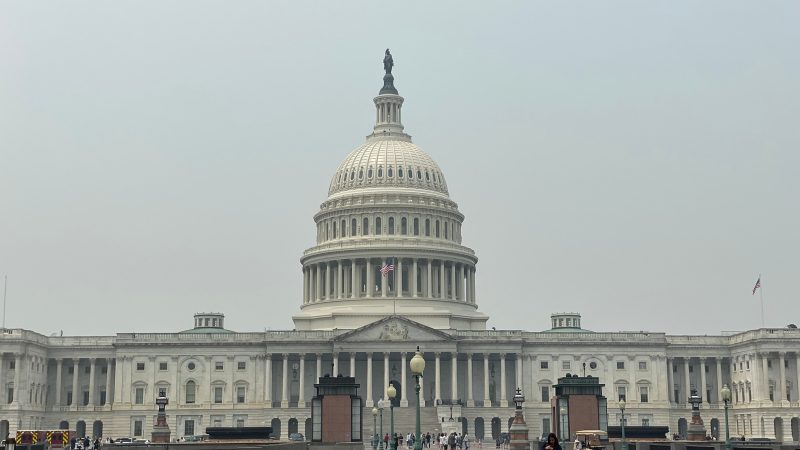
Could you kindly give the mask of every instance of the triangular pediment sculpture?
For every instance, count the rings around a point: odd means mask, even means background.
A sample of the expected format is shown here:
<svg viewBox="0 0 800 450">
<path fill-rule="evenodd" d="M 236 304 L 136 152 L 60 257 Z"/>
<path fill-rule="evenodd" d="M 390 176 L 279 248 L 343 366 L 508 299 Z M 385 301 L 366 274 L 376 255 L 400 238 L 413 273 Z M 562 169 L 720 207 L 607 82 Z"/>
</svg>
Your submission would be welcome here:
<svg viewBox="0 0 800 450">
<path fill-rule="evenodd" d="M 339 342 L 402 342 L 406 341 L 413 342 L 423 342 L 452 341 L 453 337 L 446 333 L 400 316 L 387 316 L 385 318 L 338 336 L 334 339 Z"/>
</svg>

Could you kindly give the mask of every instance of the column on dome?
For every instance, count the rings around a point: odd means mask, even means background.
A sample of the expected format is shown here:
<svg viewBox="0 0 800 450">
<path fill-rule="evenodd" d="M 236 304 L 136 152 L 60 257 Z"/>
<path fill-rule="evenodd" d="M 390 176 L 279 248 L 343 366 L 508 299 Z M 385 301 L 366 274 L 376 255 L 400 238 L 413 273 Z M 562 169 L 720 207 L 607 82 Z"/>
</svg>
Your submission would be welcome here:
<svg viewBox="0 0 800 450">
<path fill-rule="evenodd" d="M 426 268 L 427 266 L 427 274 L 426 281 L 427 295 L 428 299 L 433 297 L 432 284 L 432 262 L 434 262 L 430 259 L 427 259 Z"/>
<path fill-rule="evenodd" d="M 282 389 L 281 404 L 281 408 L 288 408 L 289 404 L 289 395 L 288 374 L 289 356 L 288 352 L 283 354 L 282 371 Z"/>
<path fill-rule="evenodd" d="M 418 259 L 414 258 L 412 262 L 412 275 L 409 281 L 412 297 L 415 298 L 419 296 L 417 292 L 418 288 Z"/>
<path fill-rule="evenodd" d="M 402 298 L 403 274 L 403 269 L 402 258 L 397 258 L 397 264 L 395 280 L 395 293 L 397 298 Z"/>
<path fill-rule="evenodd" d="M 466 353 L 467 363 L 467 371 L 466 375 L 467 387 L 467 407 L 474 407 L 473 384 L 473 353 Z"/>
<path fill-rule="evenodd" d="M 366 287 L 365 289 L 366 293 L 366 297 L 371 298 L 374 294 L 374 284 L 373 280 L 374 276 L 372 269 L 371 259 L 367 257 L 366 262 Z"/>
<path fill-rule="evenodd" d="M 324 299 L 327 300 L 331 299 L 332 286 L 331 285 L 331 281 L 332 261 L 327 261 L 325 270 L 324 293 Z"/>
<path fill-rule="evenodd" d="M 323 298 L 322 295 L 323 290 L 321 285 L 323 280 L 322 275 L 322 265 L 319 263 L 315 264 L 316 268 L 315 285 L 315 293 L 314 298 L 315 302 L 319 301 Z"/>
<path fill-rule="evenodd" d="M 490 386 L 489 379 L 489 356 L 488 352 L 483 354 L 484 360 L 484 368 L 483 372 L 484 376 L 484 407 L 491 407 L 490 390 L 489 391 Z"/>
<path fill-rule="evenodd" d="M 340 259 L 338 262 L 337 273 L 337 298 L 342 300 L 344 294 L 343 281 L 343 269 L 344 267 L 343 260 Z"/>
<path fill-rule="evenodd" d="M 265 356 L 264 388 L 264 401 L 267 408 L 272 408 L 272 358 L 270 353 L 266 353 Z"/>
<path fill-rule="evenodd" d="M 465 277 L 464 264 L 458 264 L 456 296 L 458 300 L 465 301 L 464 286 Z"/>
<path fill-rule="evenodd" d="M 301 408 L 305 407 L 305 354 L 301 353 L 299 356 L 299 378 L 298 401 L 298 407 Z"/>
<path fill-rule="evenodd" d="M 63 362 L 63 358 L 56 358 L 56 383 L 55 402 L 55 406 L 61 406 L 62 382 Z M 3 373 L 2 372 L 3 365 L 2 357 L 2 353 L 0 353 L 0 380 L 2 380 Z"/>
<path fill-rule="evenodd" d="M 357 269 L 357 259 L 352 259 L 351 262 L 351 281 L 350 294 L 350 298 L 354 298 L 358 297 L 358 288 L 357 275 L 359 271 Z"/>
<path fill-rule="evenodd" d="M 446 291 L 447 293 L 446 283 L 445 260 L 440 260 L 439 279 L 439 298 L 444 299 L 446 298 Z"/>
<path fill-rule="evenodd" d="M 500 397 L 501 407 L 505 407 L 508 406 L 506 395 L 506 354 L 502 353 L 500 354 L 501 374 L 501 381 L 500 385 L 501 393 Z"/>
<path fill-rule="evenodd" d="M 457 297 L 457 290 L 456 285 L 457 287 L 456 272 L 456 262 L 452 262 L 450 268 L 450 273 L 449 294 L 451 295 L 448 297 L 456 301 Z"/>
<path fill-rule="evenodd" d="M 463 268 L 464 268 L 464 301 L 467 303 L 472 303 L 472 298 L 470 286 L 470 266 L 465 264 Z"/>
<path fill-rule="evenodd" d="M 89 391 L 89 395 L 88 402 L 89 406 L 95 406 L 95 386 L 96 370 L 96 366 L 97 358 L 90 358 L 90 370 Z"/>
<path fill-rule="evenodd" d="M 372 379 L 373 373 L 372 367 L 373 357 L 372 352 L 366 352 L 367 370 L 367 392 L 366 407 L 372 407 L 373 405 L 372 389 L 373 389 Z"/>
<path fill-rule="evenodd" d="M 458 352 L 452 352 L 451 367 L 451 400 L 454 401 L 458 399 L 458 390 L 457 381 L 458 379 L 457 374 L 457 370 Z"/>
<path fill-rule="evenodd" d="M 471 270 L 471 281 L 472 299 L 472 303 L 476 305 L 476 299 L 477 297 L 475 285 L 476 270 L 477 269 L 473 266 Z"/>
<path fill-rule="evenodd" d="M 438 405 L 441 399 L 441 357 L 440 359 L 441 354 L 437 351 L 435 354 L 435 393 L 434 404 Z"/>
<path fill-rule="evenodd" d="M 722 403 L 720 396 L 720 391 L 723 385 L 722 376 L 722 357 L 715 357 L 716 368 L 715 366 L 716 372 L 716 380 L 717 380 L 715 388 L 713 390 L 715 393 L 715 403 Z"/>
</svg>

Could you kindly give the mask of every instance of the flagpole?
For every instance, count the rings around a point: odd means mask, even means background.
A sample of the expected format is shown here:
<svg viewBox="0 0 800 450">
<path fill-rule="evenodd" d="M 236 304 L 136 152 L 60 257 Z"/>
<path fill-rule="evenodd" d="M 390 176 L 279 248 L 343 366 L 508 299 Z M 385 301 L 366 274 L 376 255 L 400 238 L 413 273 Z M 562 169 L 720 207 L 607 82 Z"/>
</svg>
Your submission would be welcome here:
<svg viewBox="0 0 800 450">
<path fill-rule="evenodd" d="M 762 328 L 766 327 L 765 326 L 765 309 L 763 295 L 763 283 L 761 283 L 759 287 L 759 291 L 761 304 L 761 316 Z M 759 281 L 761 277 L 761 274 L 759 274 Z"/>
</svg>

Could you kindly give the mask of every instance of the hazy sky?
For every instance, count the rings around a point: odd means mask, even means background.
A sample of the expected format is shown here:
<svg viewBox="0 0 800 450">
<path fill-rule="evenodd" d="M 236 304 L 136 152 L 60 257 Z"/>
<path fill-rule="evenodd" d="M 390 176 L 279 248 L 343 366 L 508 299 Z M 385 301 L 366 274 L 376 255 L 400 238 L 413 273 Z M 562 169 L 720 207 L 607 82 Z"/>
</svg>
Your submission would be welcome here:
<svg viewBox="0 0 800 450">
<path fill-rule="evenodd" d="M 478 252 L 477 301 L 497 329 L 546 330 L 552 311 L 580 311 L 585 328 L 604 331 L 645 330 L 697 335 L 755 328 L 761 325 L 759 297 L 750 291 L 762 272 L 767 327 L 800 322 L 800 1 L 571 2 L 405 2 L 195 1 L 144 2 L 4 1 L 0 4 L 0 274 L 8 274 L 7 327 L 78 335 L 190 329 L 195 311 L 224 311 L 227 328 L 242 331 L 291 328 L 303 294 L 299 256 L 316 238 L 313 220 L 339 162 L 371 132 L 374 116 L 372 100 L 381 86 L 383 51 L 392 48 L 397 89 L 406 99 L 403 117 L 407 132 L 442 166 L 452 197 L 466 216 L 463 243 Z"/>
</svg>

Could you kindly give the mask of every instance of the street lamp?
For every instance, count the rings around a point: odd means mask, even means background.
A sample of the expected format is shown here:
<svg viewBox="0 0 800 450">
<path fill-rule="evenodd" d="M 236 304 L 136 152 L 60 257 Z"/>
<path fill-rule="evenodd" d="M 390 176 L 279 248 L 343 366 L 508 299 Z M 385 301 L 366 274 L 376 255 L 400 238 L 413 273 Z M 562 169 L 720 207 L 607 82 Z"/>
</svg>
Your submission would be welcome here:
<svg viewBox="0 0 800 450">
<path fill-rule="evenodd" d="M 374 407 L 372 410 L 373 420 L 373 441 L 372 445 L 373 449 L 377 449 L 379 437 L 377 433 L 377 423 L 378 409 Z"/>
<path fill-rule="evenodd" d="M 724 384 L 721 390 L 721 397 L 724 403 L 725 421 L 726 430 L 725 439 L 725 450 L 731 450 L 731 445 L 729 432 L 728 411 L 728 405 L 731 400 L 731 391 L 727 384 Z"/>
<path fill-rule="evenodd" d="M 394 433 L 393 409 L 393 405 L 396 394 L 396 389 L 393 385 L 393 383 L 390 383 L 387 389 L 387 393 L 389 398 L 390 416 L 390 437 L 391 441 L 390 446 L 390 450 L 396 450 L 397 444 L 397 440 Z"/>
<path fill-rule="evenodd" d="M 560 430 L 560 439 L 565 442 L 568 438 L 568 411 L 566 406 L 562 406 L 559 408 L 560 418 L 560 424 L 559 428 Z"/>
<path fill-rule="evenodd" d="M 421 431 L 420 417 L 421 413 L 420 408 L 420 384 L 419 380 L 423 375 L 425 365 L 425 361 L 420 351 L 419 346 L 417 346 L 417 350 L 410 362 L 410 367 L 412 375 L 415 379 L 416 384 L 415 386 L 415 390 L 417 398 L 416 415 L 416 437 L 414 446 L 414 450 L 422 450 Z"/>
<path fill-rule="evenodd" d="M 384 405 L 382 400 L 377 401 L 379 413 L 379 422 L 380 426 L 379 427 L 380 432 L 379 447 L 378 445 L 379 450 L 384 450 L 386 449 L 383 438 L 384 433 L 383 432 L 383 416 L 382 416 Z"/>
<path fill-rule="evenodd" d="M 619 408 L 621 411 L 621 422 L 620 420 L 621 428 L 621 449 L 626 450 L 625 432 L 625 418 L 624 414 L 626 405 L 625 399 L 619 400 Z"/>
</svg>

